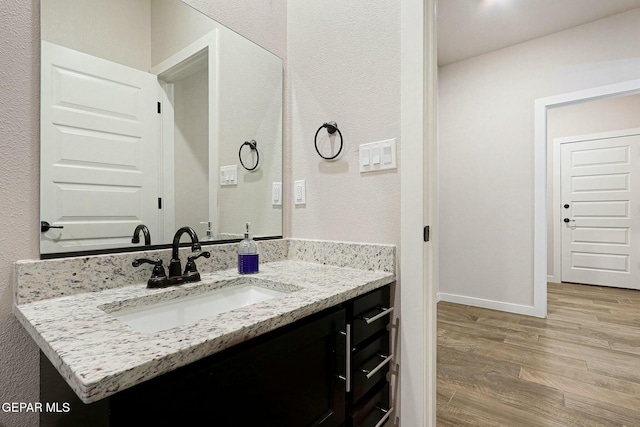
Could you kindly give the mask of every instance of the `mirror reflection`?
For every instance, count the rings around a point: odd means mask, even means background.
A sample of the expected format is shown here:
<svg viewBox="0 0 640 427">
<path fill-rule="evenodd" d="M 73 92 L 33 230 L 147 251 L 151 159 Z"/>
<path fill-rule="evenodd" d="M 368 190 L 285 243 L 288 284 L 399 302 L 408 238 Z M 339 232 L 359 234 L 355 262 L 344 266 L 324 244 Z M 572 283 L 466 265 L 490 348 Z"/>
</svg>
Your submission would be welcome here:
<svg viewBox="0 0 640 427">
<path fill-rule="evenodd" d="M 142 224 L 147 226 L 153 245 L 170 243 L 177 227 L 193 226 L 202 242 L 240 238 L 248 221 L 256 237 L 282 236 L 281 196 L 276 198 L 273 190 L 282 182 L 282 60 L 178 0 L 41 0 L 41 221 L 51 224 L 41 232 L 41 253 L 45 254 L 144 246 L 142 233 L 140 243 L 132 243 L 133 229 Z"/>
</svg>

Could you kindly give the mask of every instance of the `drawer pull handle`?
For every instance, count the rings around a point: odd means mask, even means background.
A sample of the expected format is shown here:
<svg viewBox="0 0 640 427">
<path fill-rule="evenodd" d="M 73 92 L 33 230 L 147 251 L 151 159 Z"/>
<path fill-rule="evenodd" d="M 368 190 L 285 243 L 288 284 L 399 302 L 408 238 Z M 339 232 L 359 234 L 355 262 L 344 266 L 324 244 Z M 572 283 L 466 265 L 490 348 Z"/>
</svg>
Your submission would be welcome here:
<svg viewBox="0 0 640 427">
<path fill-rule="evenodd" d="M 370 324 L 390 313 L 394 311 L 394 307 L 387 308 L 381 307 L 378 309 L 382 310 L 380 313 L 372 317 L 360 317 L 368 324 Z"/>
<path fill-rule="evenodd" d="M 345 341 L 346 349 L 345 347 L 346 367 L 346 376 L 338 375 L 338 378 L 346 382 L 346 392 L 351 392 L 351 324 L 346 324 L 346 331 L 340 331 L 339 333 L 345 337 Z"/>
<path fill-rule="evenodd" d="M 371 370 L 361 369 L 361 372 L 365 373 L 368 380 L 387 364 L 390 362 L 393 357 L 393 354 L 386 356 L 381 354 L 377 355 L 384 360 L 378 364 L 375 368 Z"/>
<path fill-rule="evenodd" d="M 380 421 L 375 425 L 375 427 L 379 427 L 383 426 L 390 416 L 394 408 L 392 406 L 388 409 L 384 409 L 380 407 L 376 406 L 376 408 L 384 414 Z"/>
<path fill-rule="evenodd" d="M 346 380 L 345 378 L 346 386 L 346 392 L 351 392 L 351 324 L 346 324 L 346 340 L 345 338 L 346 346 L 345 350 L 346 364 Z"/>
</svg>

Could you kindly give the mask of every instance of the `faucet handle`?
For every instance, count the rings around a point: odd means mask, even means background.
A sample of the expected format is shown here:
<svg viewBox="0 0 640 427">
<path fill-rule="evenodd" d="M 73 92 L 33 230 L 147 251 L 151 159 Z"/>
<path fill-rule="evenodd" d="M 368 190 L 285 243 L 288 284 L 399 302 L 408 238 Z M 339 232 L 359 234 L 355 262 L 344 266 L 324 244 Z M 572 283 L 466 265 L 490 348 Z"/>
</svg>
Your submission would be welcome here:
<svg viewBox="0 0 640 427">
<path fill-rule="evenodd" d="M 153 259 L 155 260 L 144 258 L 140 258 L 133 261 L 132 262 L 132 266 L 134 267 L 138 267 L 143 264 L 151 264 L 157 267 L 162 266 L 163 262 L 159 258 Z"/>
<path fill-rule="evenodd" d="M 206 251 L 202 252 L 198 253 L 200 254 L 188 256 L 187 261 L 187 263 L 185 267 L 184 274 L 197 272 L 197 268 L 195 262 L 196 259 L 202 257 L 208 258 L 211 256 L 210 252 Z"/>
<path fill-rule="evenodd" d="M 188 261 L 193 261 L 198 258 L 201 257 L 209 258 L 211 256 L 210 252 L 206 251 L 202 252 L 198 253 L 200 254 L 188 256 Z"/>
<path fill-rule="evenodd" d="M 150 264 L 154 265 L 151 277 L 147 283 L 147 288 L 152 288 L 165 286 L 166 278 L 166 274 L 165 270 L 163 266 L 163 261 L 157 258 L 154 260 L 143 258 L 135 259 L 132 263 L 132 267 L 138 267 L 143 264 Z"/>
</svg>

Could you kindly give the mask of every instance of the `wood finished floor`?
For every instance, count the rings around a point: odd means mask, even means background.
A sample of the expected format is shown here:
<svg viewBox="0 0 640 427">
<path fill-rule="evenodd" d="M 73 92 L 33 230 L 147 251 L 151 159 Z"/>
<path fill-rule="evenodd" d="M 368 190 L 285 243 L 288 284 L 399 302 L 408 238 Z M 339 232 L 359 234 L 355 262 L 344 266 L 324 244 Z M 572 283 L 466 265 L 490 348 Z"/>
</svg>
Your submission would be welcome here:
<svg viewBox="0 0 640 427">
<path fill-rule="evenodd" d="M 573 426 L 640 427 L 640 291 L 571 284 L 548 284 L 548 319 L 541 319 L 443 302 L 438 303 L 437 394 L 437 423 L 438 427 L 457 426 L 497 426 L 520 427 Z"/>
</svg>

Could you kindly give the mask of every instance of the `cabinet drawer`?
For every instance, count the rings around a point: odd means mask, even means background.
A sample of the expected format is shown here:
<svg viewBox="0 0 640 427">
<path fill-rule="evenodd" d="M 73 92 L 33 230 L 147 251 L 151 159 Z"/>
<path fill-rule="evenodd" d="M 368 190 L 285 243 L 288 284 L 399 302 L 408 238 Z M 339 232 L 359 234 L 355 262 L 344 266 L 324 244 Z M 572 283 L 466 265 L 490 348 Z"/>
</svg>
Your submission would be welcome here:
<svg viewBox="0 0 640 427">
<path fill-rule="evenodd" d="M 393 410 L 390 406 L 390 398 L 389 385 L 387 382 L 383 382 L 370 392 L 351 412 L 348 417 L 348 425 L 351 427 L 381 427 L 387 424 Z"/>
<path fill-rule="evenodd" d="M 391 312 L 394 310 L 390 305 L 390 287 L 386 286 L 356 299 L 353 305 L 353 332 L 352 344 L 355 346 L 381 329 L 385 329 L 389 321 Z"/>
<path fill-rule="evenodd" d="M 385 379 L 391 363 L 391 356 L 389 350 L 389 334 L 386 330 L 380 332 L 379 336 L 364 348 L 358 351 L 353 354 L 353 400 L 357 401 L 375 385 Z"/>
</svg>

